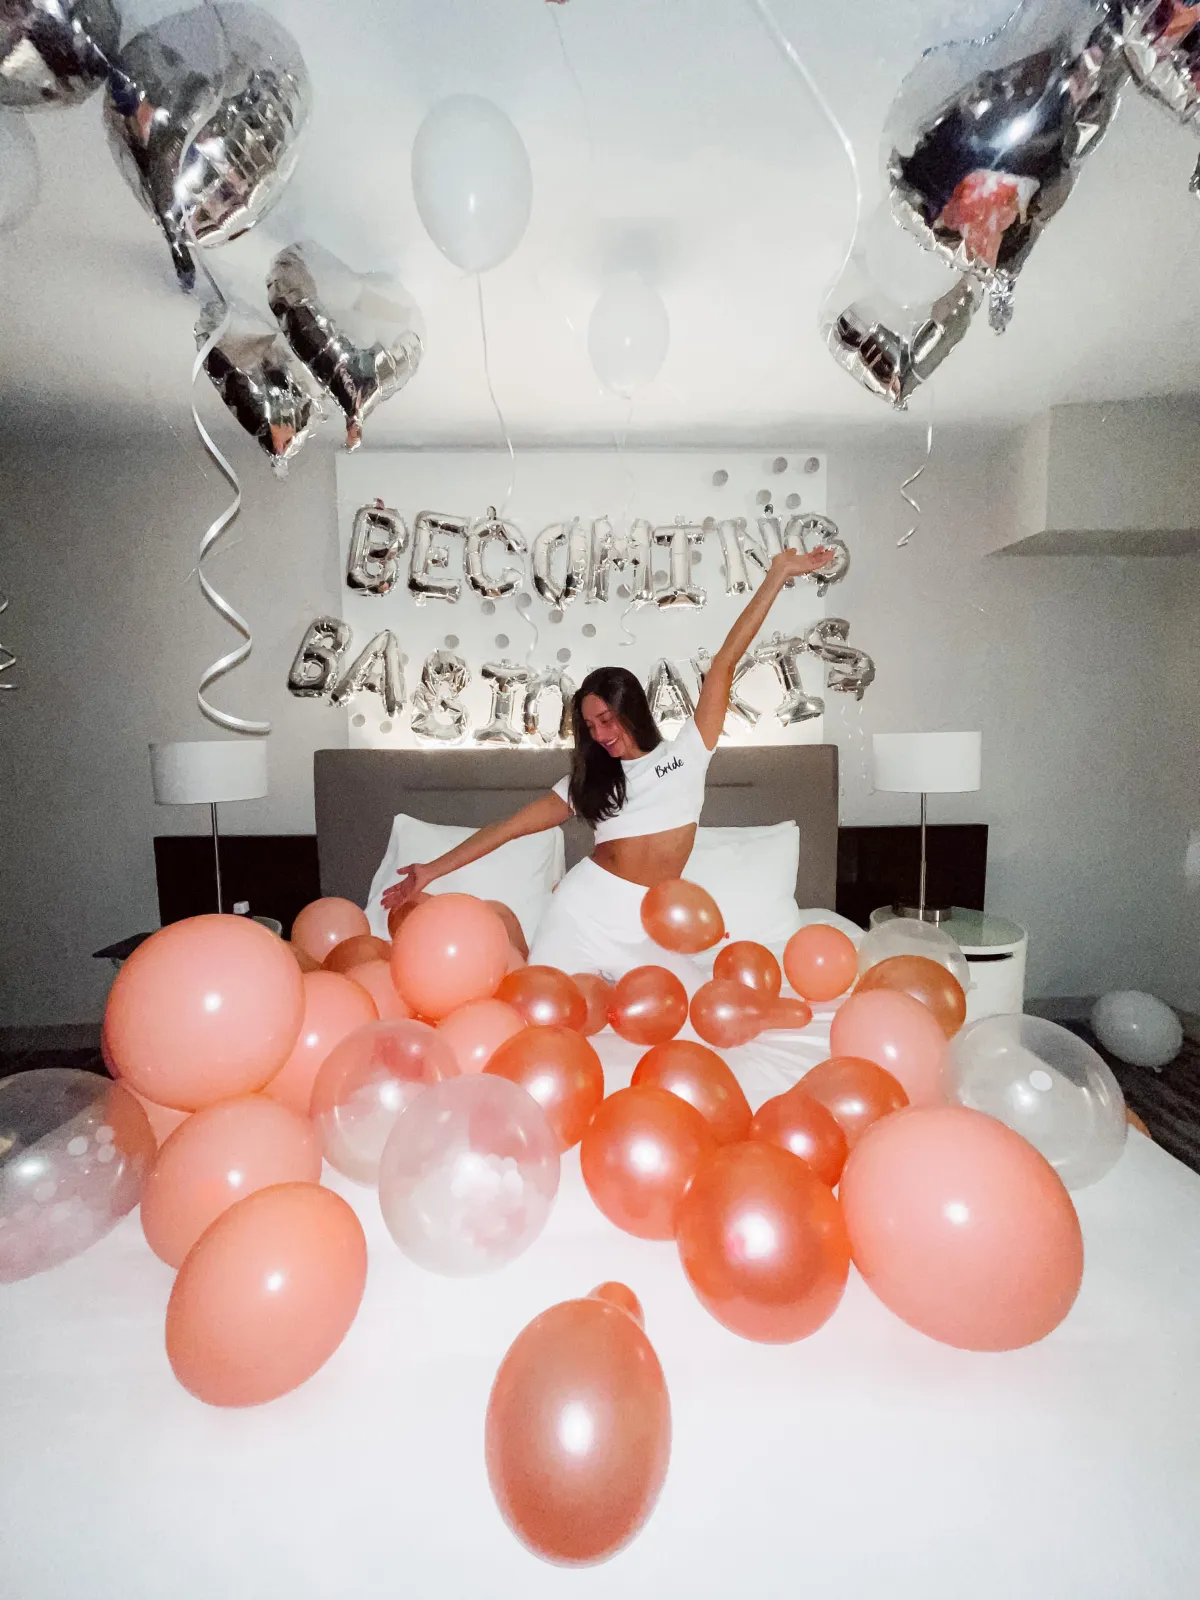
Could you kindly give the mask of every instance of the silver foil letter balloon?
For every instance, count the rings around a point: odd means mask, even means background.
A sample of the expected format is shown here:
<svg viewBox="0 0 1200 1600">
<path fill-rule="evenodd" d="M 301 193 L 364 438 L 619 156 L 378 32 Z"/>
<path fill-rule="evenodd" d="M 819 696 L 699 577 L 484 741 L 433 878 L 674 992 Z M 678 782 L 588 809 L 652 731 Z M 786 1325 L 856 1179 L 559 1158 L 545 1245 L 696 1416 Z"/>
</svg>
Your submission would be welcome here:
<svg viewBox="0 0 1200 1600">
<path fill-rule="evenodd" d="M 523 724 L 522 717 L 524 696 L 532 677 L 531 670 L 508 661 L 497 663 L 485 663 L 481 670 L 481 677 L 491 690 L 491 705 L 487 722 L 473 734 L 474 743 L 518 745 L 522 742 Z"/>
<path fill-rule="evenodd" d="M 250 308 L 236 302 L 230 305 L 215 299 L 207 302 L 194 328 L 197 345 L 202 348 L 218 329 L 222 330 L 204 358 L 204 370 L 232 415 L 269 456 L 275 475 L 282 477 L 322 416 L 320 405 L 308 387 L 307 377 L 277 330 Z"/>
<path fill-rule="evenodd" d="M 348 668 L 333 690 L 332 703 L 341 707 L 358 693 L 372 693 L 380 695 L 388 718 L 397 717 L 403 708 L 405 696 L 402 658 L 395 635 L 388 629 L 376 635 Z"/>
<path fill-rule="evenodd" d="M 523 706 L 523 721 L 526 738 L 535 743 L 546 745 L 569 745 L 572 741 L 572 709 L 576 687 L 570 678 L 558 667 L 550 667 L 537 672 L 531 676 L 526 687 Z M 550 736 L 543 732 L 542 717 L 542 702 L 545 694 L 557 691 L 560 704 L 556 729 Z"/>
<path fill-rule="evenodd" d="M 647 696 L 654 721 L 672 722 L 683 722 L 694 714 L 695 707 L 690 694 L 679 670 L 673 661 L 664 658 L 659 660 L 653 667 L 647 689 Z"/>
<path fill-rule="evenodd" d="M 732 676 L 726 721 L 731 715 L 749 727 L 757 726 L 760 716 L 760 711 L 737 693 L 741 680 L 759 664 L 752 654 L 746 654 L 739 662 Z M 713 664 L 708 650 L 700 649 L 691 660 L 692 669 L 697 679 L 698 691 L 702 691 L 709 670 Z"/>
<path fill-rule="evenodd" d="M 551 606 L 561 606 L 564 598 L 564 585 L 557 577 L 555 568 L 558 552 L 566 547 L 568 538 L 568 527 L 573 528 L 579 519 L 571 524 L 559 522 L 544 527 L 534 538 L 530 553 L 530 562 L 535 590 L 541 599 Z"/>
<path fill-rule="evenodd" d="M 615 583 L 628 588 L 630 603 L 643 606 L 652 602 L 654 585 L 651 557 L 652 528 L 648 521 L 636 519 L 625 530 L 614 529 L 605 517 L 592 524 L 592 557 L 586 598 L 590 602 L 606 602 Z"/>
<path fill-rule="evenodd" d="M 353 521 L 347 561 L 346 586 L 353 591 L 379 596 L 389 594 L 400 578 L 400 557 L 408 547 L 409 530 L 397 512 L 377 500 L 358 508 Z"/>
<path fill-rule="evenodd" d="M 113 0 L 2 0 L 0 7 L 0 106 L 24 111 L 65 107 L 81 103 L 102 83 L 119 45 L 120 15 Z"/>
<path fill-rule="evenodd" d="M 717 522 L 711 519 L 704 525 L 715 532 L 721 547 L 723 560 L 726 594 L 730 596 L 744 596 L 751 591 L 742 544 L 738 533 L 745 528 L 745 518 L 731 518 Z"/>
<path fill-rule="evenodd" d="M 821 515 L 810 514 L 791 518 L 784 532 L 783 539 L 785 547 L 809 553 L 821 546 L 834 552 L 831 563 L 818 571 L 807 574 L 805 581 L 816 583 L 818 597 L 823 598 L 832 584 L 842 581 L 850 567 L 850 552 L 834 520 Z"/>
<path fill-rule="evenodd" d="M 510 524 L 498 518 L 494 507 L 489 507 L 487 516 L 472 525 L 466 534 L 465 569 L 469 584 L 478 594 L 493 599 L 507 596 L 521 587 L 524 575 L 525 541 L 519 531 Z M 521 567 L 506 566 L 499 575 L 487 573 L 485 559 L 489 545 L 497 544 L 510 554 L 521 558 Z"/>
<path fill-rule="evenodd" d="M 859 701 L 875 678 L 876 670 L 873 659 L 865 652 L 847 643 L 851 625 L 843 618 L 827 617 L 812 626 L 805 635 L 803 647 L 827 664 L 827 688 L 838 692 L 853 693 Z"/>
<path fill-rule="evenodd" d="M 677 523 L 673 526 L 655 528 L 653 537 L 655 545 L 669 550 L 669 572 L 666 587 L 657 588 L 653 598 L 659 608 L 685 607 L 700 608 L 706 604 L 706 591 L 692 583 L 692 553 L 702 545 L 705 535 L 705 527 Z"/>
<path fill-rule="evenodd" d="M 776 707 L 776 716 L 785 728 L 820 716 L 824 713 L 824 702 L 820 697 L 808 695 L 803 687 L 800 670 L 800 660 L 806 649 L 805 641 L 798 638 L 784 638 L 776 633 L 767 643 L 757 646 L 753 653 L 756 663 L 769 666 L 779 679 L 784 696 Z"/>
<path fill-rule="evenodd" d="M 419 684 L 413 696 L 412 732 L 419 737 L 444 743 L 459 741 L 465 733 L 468 715 L 467 710 L 459 698 L 469 683 L 471 674 L 462 658 L 449 650 L 440 649 L 430 653 L 423 664 Z"/>
<path fill-rule="evenodd" d="M 431 597 L 456 604 L 460 596 L 462 580 L 441 575 L 450 565 L 450 550 L 446 540 L 466 537 L 467 518 L 422 511 L 415 518 L 412 536 L 412 550 L 408 583 L 409 590 L 418 605 Z"/>
<path fill-rule="evenodd" d="M 918 317 L 900 307 L 868 299 L 855 300 L 822 327 L 826 345 L 840 366 L 866 390 L 888 402 L 895 409 L 903 411 L 916 388 L 928 379 L 964 337 L 984 294 L 981 286 L 972 278 L 963 276 Z"/>
<path fill-rule="evenodd" d="M 288 674 L 288 691 L 297 697 L 320 698 L 332 692 L 339 675 L 341 657 L 350 642 L 352 631 L 347 622 L 328 616 L 322 616 L 315 619 L 306 630 Z"/>
</svg>

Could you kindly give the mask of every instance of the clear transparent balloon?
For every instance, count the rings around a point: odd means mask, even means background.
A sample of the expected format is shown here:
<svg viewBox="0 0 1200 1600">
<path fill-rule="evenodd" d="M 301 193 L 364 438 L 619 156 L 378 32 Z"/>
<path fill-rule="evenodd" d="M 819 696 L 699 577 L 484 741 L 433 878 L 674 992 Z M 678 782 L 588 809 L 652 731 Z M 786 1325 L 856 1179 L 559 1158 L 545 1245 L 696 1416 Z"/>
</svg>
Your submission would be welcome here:
<svg viewBox="0 0 1200 1600">
<path fill-rule="evenodd" d="M 861 975 L 887 958 L 902 955 L 917 955 L 936 961 L 950 972 L 967 992 L 972 985 L 968 962 L 960 947 L 953 938 L 935 925 L 914 919 L 898 917 L 881 924 L 867 933 L 858 949 L 858 970 Z"/>
<path fill-rule="evenodd" d="M 1171 1008 L 1151 994 L 1139 991 L 1110 991 L 1096 1002 L 1091 1015 L 1092 1027 L 1102 1045 L 1121 1060 L 1133 1065 L 1158 1069 L 1170 1063 L 1179 1054 L 1183 1040 L 1183 1030 L 1179 1018 Z"/>
</svg>

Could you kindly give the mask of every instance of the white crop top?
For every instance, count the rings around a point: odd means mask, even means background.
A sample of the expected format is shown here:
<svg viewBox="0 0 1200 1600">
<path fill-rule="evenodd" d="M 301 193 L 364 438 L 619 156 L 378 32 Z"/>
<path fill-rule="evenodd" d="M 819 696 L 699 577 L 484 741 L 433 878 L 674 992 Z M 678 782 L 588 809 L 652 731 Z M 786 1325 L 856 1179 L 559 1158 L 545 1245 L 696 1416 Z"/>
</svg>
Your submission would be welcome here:
<svg viewBox="0 0 1200 1600">
<path fill-rule="evenodd" d="M 693 719 L 688 719 L 672 742 L 665 741 L 648 754 L 623 762 L 627 788 L 625 805 L 614 817 L 601 821 L 595 828 L 595 842 L 648 835 L 698 823 L 704 799 L 706 773 L 712 753 L 706 746 Z M 554 786 L 553 792 L 570 806 L 567 777 Z"/>
</svg>

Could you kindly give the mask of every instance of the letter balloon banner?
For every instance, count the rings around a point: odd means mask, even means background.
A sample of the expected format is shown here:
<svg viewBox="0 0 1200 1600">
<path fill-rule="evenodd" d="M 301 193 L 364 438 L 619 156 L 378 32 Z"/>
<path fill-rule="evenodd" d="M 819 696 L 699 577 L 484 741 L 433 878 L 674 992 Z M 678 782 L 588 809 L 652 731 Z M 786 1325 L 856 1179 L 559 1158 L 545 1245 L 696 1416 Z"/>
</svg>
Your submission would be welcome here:
<svg viewBox="0 0 1200 1600">
<path fill-rule="evenodd" d="M 288 674 L 288 690 L 295 696 L 305 698 L 322 698 L 331 693 L 339 675 L 341 657 L 349 645 L 352 631 L 348 624 L 337 618 L 322 616 L 313 621 L 306 630 Z"/>
</svg>

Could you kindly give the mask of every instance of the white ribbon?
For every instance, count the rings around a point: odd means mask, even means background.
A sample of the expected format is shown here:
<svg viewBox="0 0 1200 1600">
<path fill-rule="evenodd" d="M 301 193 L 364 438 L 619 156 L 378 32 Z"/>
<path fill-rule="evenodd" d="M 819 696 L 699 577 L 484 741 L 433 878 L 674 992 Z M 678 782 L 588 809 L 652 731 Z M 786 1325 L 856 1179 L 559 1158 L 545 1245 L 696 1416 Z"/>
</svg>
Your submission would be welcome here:
<svg viewBox="0 0 1200 1600">
<path fill-rule="evenodd" d="M 5 646 L 0 643 L 0 675 L 8 671 L 16 664 L 17 656 Z M 7 594 L 0 591 L 0 615 L 8 609 L 10 603 Z M 19 687 L 16 683 L 0 680 L 0 691 L 14 691 Z"/>
</svg>

